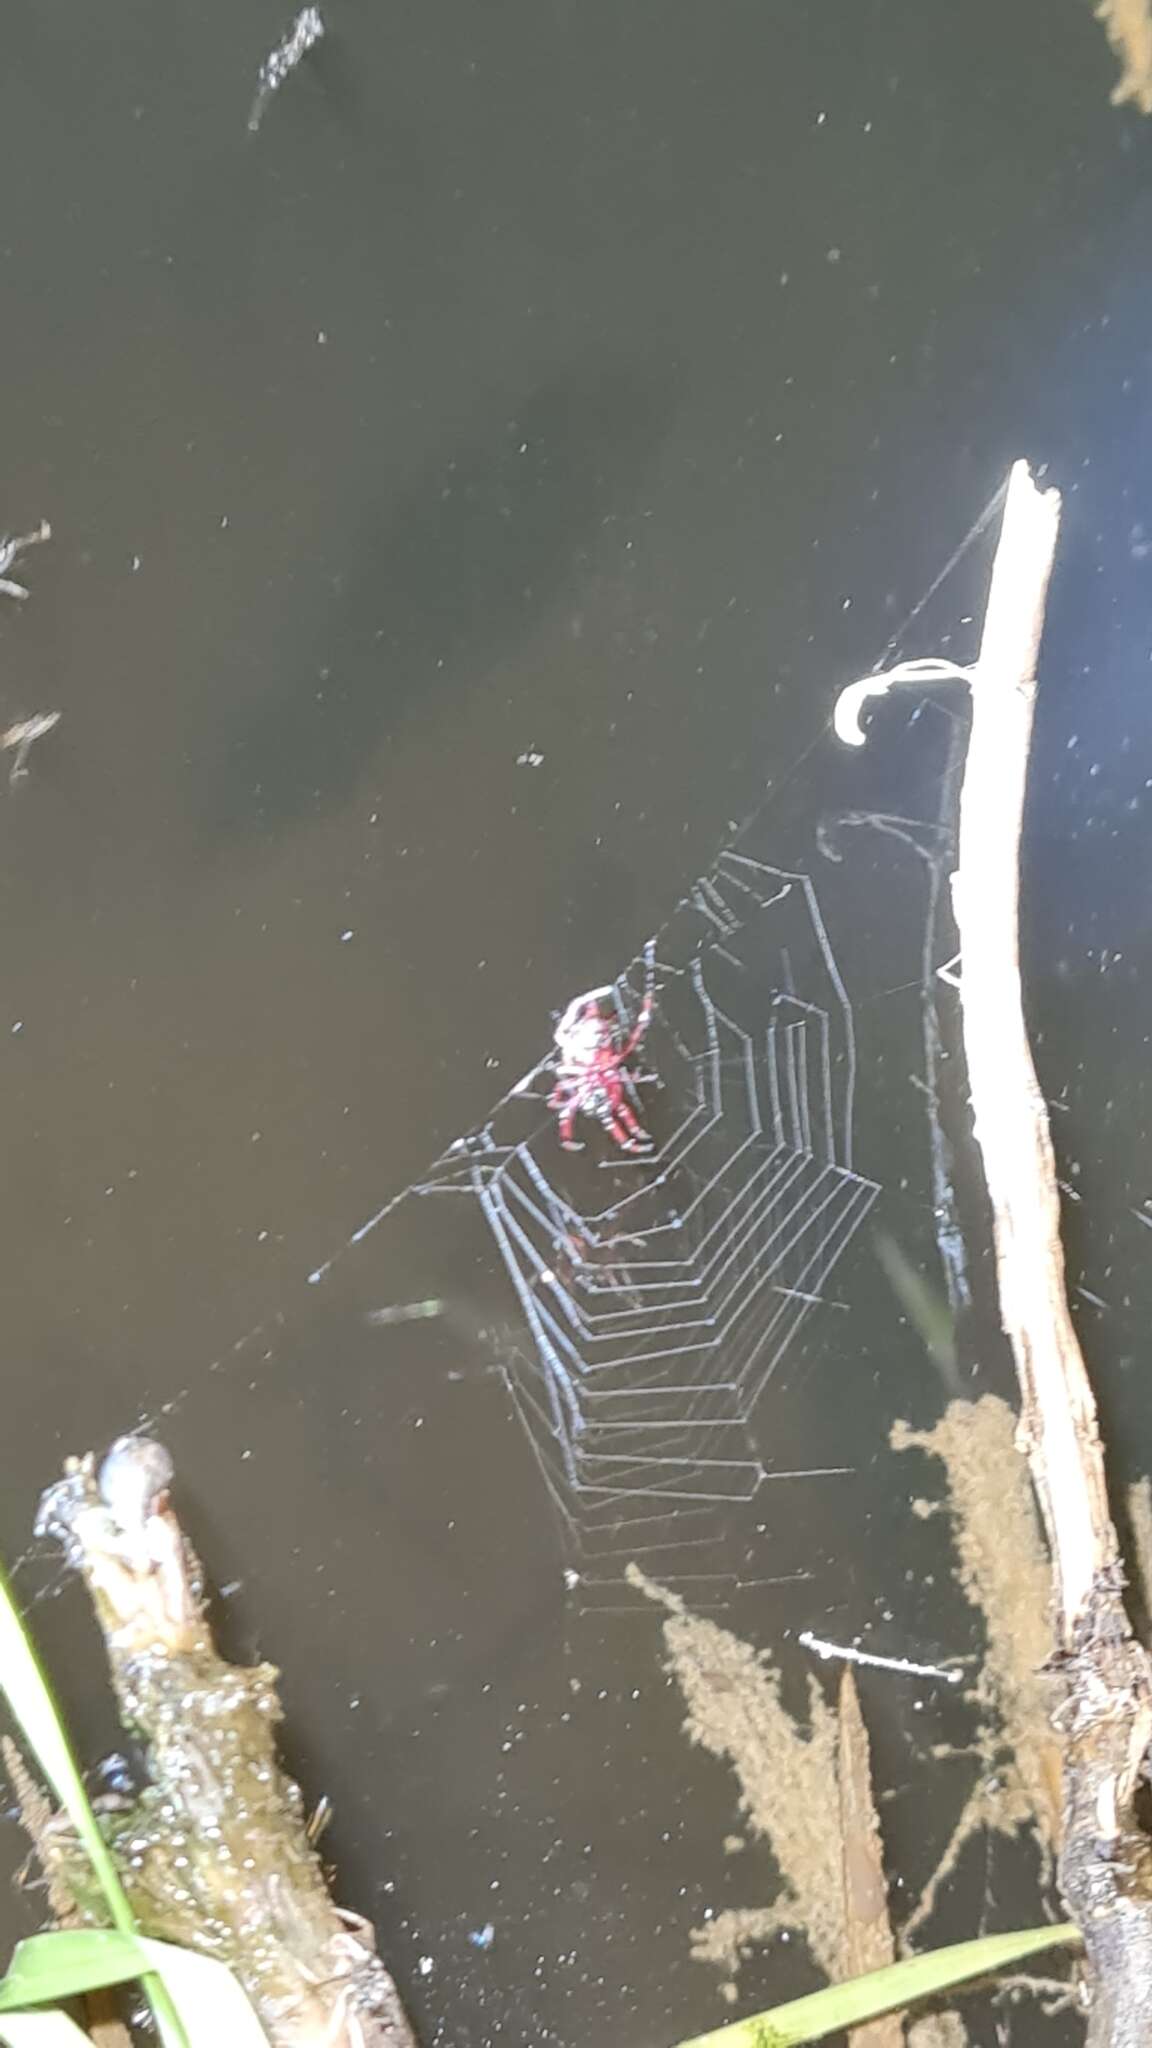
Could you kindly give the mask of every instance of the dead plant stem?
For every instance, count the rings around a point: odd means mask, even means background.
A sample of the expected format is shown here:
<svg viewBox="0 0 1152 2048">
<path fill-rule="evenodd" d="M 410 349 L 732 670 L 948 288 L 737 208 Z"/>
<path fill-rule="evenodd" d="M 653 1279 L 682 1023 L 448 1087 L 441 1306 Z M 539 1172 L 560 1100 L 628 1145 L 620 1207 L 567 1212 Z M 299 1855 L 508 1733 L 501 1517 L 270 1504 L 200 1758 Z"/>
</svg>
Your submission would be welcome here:
<svg viewBox="0 0 1152 2048">
<path fill-rule="evenodd" d="M 992 1210 L 1001 1318 L 1014 1355 L 1021 1393 L 1020 1446 L 1028 1457 L 1051 1548 L 1057 1657 L 1068 1687 L 1060 1718 L 1064 1738 L 1064 1838 L 1060 1867 L 1062 1889 L 1085 1938 L 1093 1979 L 1089 2042 L 1096 2048 L 1133 2048 L 1148 2041 L 1152 2000 L 1152 1845 L 1136 1817 L 1135 1796 L 1152 1732 L 1152 1671 L 1122 1606 L 1123 1570 L 1109 1508 L 1095 1401 L 1067 1303 L 1054 1154 L 1025 1022 L 1019 958 L 1019 852 L 1036 685 L 1035 674 L 1059 521 L 1059 496 L 1038 490 L 1023 462 L 1011 474 L 976 668 L 971 676 L 972 722 L 962 786 L 954 907 L 961 948 L 960 1000 L 974 1125 Z"/>
</svg>

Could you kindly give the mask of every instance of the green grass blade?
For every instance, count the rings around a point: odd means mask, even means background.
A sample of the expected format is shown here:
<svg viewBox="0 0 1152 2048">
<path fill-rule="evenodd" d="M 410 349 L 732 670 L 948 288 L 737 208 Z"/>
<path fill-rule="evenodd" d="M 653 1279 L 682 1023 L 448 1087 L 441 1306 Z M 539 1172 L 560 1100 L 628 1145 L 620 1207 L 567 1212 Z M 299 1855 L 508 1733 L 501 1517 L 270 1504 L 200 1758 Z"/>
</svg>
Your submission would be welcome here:
<svg viewBox="0 0 1152 2048">
<path fill-rule="evenodd" d="M 189 2048 L 247 2048 L 268 2048 L 268 2038 L 240 1982 L 225 1965 L 175 1945 L 142 1938 L 139 1946 L 166 1987 L 189 2039 Z"/>
<path fill-rule="evenodd" d="M 6 2044 L 6 2048 L 91 2048 L 90 2038 L 65 2014 L 57 2012 L 9 2013 L 0 2017 L 0 2043 Z"/>
<path fill-rule="evenodd" d="M 0 1568 L 0 1684 L 14 1716 L 43 1773 L 80 1836 L 101 1887 L 112 1923 L 125 1932 L 135 1932 L 134 1920 L 115 1867 L 92 1810 L 53 1695 L 35 1649 L 13 1599 L 6 1574 Z"/>
<path fill-rule="evenodd" d="M 151 1976 L 162 1982 L 191 2048 L 268 2048 L 266 2036 L 240 1983 L 224 1965 L 170 1944 L 108 1930 L 64 1930 L 33 1936 L 17 1945 L 7 1977 L 0 1981 L 0 2030 L 9 2009 L 54 2004 L 97 1990 Z"/>
<path fill-rule="evenodd" d="M 152 1967 L 139 1939 L 114 1930 L 68 1929 L 34 1935 L 17 1944 L 7 1976 L 0 1982 L 0 2014 L 17 2007 L 58 2003 L 88 1992 L 144 1976 Z"/>
<path fill-rule="evenodd" d="M 975 1978 L 987 1976 L 1030 1955 L 1054 1947 L 1080 1944 L 1081 1936 L 1075 1925 L 1065 1923 L 984 1937 L 912 1957 L 683 2042 L 679 2048 L 787 2048 L 857 2026 L 925 1998 L 937 1996 Z"/>
<path fill-rule="evenodd" d="M 61 1927 L 57 1933 L 35 1933 L 16 1947 L 8 1975 L 0 1984 L 0 2029 L 9 2008 L 30 2005 L 59 2005 L 60 1999 L 82 1999 L 86 1993 L 152 1976 L 161 1981 L 192 2048 L 269 2048 L 269 2042 L 240 1982 L 221 1964 L 172 1945 L 106 1927 Z"/>
<path fill-rule="evenodd" d="M 52 1691 L 10 1590 L 6 1573 L 0 1567 L 0 1685 L 24 1737 L 41 1770 L 78 1832 L 101 1888 L 113 1926 L 126 1935 L 136 1934 L 134 1917 L 86 1793 Z M 164 2048 L 189 2048 L 186 2033 L 162 1984 L 149 1977 L 142 1981 Z"/>
</svg>

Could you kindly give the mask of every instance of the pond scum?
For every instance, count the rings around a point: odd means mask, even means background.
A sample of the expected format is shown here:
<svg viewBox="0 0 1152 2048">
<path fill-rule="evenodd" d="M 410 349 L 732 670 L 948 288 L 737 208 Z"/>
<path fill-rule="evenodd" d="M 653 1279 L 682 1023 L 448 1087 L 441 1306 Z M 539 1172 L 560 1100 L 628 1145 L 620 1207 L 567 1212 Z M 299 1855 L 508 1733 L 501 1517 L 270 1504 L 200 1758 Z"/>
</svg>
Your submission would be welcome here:
<svg viewBox="0 0 1152 2048">
<path fill-rule="evenodd" d="M 1111 95 L 1113 104 L 1133 103 L 1145 114 L 1152 113 L 1152 13 L 1147 0 L 1100 0 L 1095 10 L 1121 63 L 1121 75 Z"/>
<path fill-rule="evenodd" d="M 815 1676 L 809 1677 L 807 1726 L 802 1727 L 783 1705 L 780 1675 L 768 1656 L 710 1619 L 690 1613 L 683 1599 L 630 1566 L 629 1581 L 664 1609 L 665 1665 L 684 1695 L 688 1739 L 731 1766 L 737 1779 L 739 1810 L 751 1835 L 769 1843 L 782 1879 L 776 1899 L 721 1912 L 691 1935 L 693 1955 L 726 1971 L 722 1995 L 735 1999 L 735 1976 L 744 1953 L 784 1932 L 802 1934 L 816 1966 L 833 1981 L 889 1963 L 931 1914 L 968 1841 L 980 1831 L 1007 1836 L 1031 1834 L 1046 1883 L 1054 1870 L 1060 1822 L 1059 1752 L 1049 1725 L 1050 1700 L 1041 1668 L 1049 1653 L 1050 1574 L 1025 1463 L 1015 1446 L 1016 1415 L 1004 1400 L 988 1394 L 975 1402 L 954 1400 L 933 1429 L 919 1432 L 900 1422 L 891 1433 L 895 1450 L 925 1454 L 944 1467 L 944 1497 L 938 1504 L 914 1499 L 914 1513 L 950 1515 L 954 1534 L 956 1579 L 983 1622 L 984 1646 L 980 1668 L 964 1694 L 976 1712 L 973 1758 L 977 1778 L 933 1872 L 897 1937 L 889 1922 L 880 1830 L 871 1788 L 867 1739 L 850 1668 L 844 1671 L 835 1710 Z M 955 2014 L 918 2019 L 910 2034 L 917 2048 L 947 2048 L 964 2037 Z M 890 2048 L 901 2039 L 901 2022 L 880 2020 L 867 2029 L 871 2048 Z"/>
</svg>

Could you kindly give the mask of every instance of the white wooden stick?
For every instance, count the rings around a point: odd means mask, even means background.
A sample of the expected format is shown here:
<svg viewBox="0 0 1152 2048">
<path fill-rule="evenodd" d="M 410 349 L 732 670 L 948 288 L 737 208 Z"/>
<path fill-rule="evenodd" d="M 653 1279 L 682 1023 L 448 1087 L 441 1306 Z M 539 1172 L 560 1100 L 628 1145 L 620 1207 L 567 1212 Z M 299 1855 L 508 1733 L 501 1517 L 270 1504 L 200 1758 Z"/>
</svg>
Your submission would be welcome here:
<svg viewBox="0 0 1152 2048">
<path fill-rule="evenodd" d="M 1095 1402 L 1068 1307 L 1055 1165 L 1046 1109 L 1034 1068 L 1024 1015 L 1019 960 L 1019 852 L 1035 694 L 1035 672 L 1059 521 L 1059 497 L 1036 488 L 1024 463 L 1011 472 L 977 665 L 970 673 L 972 720 L 960 805 L 958 864 L 951 891 L 960 939 L 960 1000 L 973 1118 L 992 1210 L 1001 1318 L 1013 1350 L 1022 1397 L 1020 1436 L 1043 1513 L 1052 1554 L 1058 1659 L 1067 1687 L 1058 1722 L 1065 1739 L 1062 1890 L 1086 1940 L 1093 1972 L 1088 2048 L 1147 2048 L 1152 1992 L 1152 1849 L 1137 1799 L 1152 1736 L 1152 1669 L 1122 1607 L 1123 1569 L 1109 1509 Z M 863 695 L 856 685 L 845 714 L 851 723 Z"/>
</svg>

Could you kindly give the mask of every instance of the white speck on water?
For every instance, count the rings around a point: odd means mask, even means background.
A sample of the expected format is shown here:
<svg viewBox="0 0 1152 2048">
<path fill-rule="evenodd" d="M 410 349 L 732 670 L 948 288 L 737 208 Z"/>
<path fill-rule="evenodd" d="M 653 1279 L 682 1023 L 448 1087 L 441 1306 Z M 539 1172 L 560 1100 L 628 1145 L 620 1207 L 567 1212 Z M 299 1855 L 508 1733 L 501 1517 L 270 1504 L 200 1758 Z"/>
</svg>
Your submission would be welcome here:
<svg viewBox="0 0 1152 2048">
<path fill-rule="evenodd" d="M 479 1928 L 469 1931 L 468 1940 L 476 1949 L 487 1950 L 492 1946 L 495 1934 L 493 1923 L 489 1922 Z"/>
<path fill-rule="evenodd" d="M 342 944 L 350 941 L 354 936 L 354 929 L 347 929 L 340 934 L 340 941 Z"/>
<path fill-rule="evenodd" d="M 327 344 L 328 337 L 326 331 L 322 330 L 317 330 L 317 344 L 322 346 Z"/>
<path fill-rule="evenodd" d="M 23 1027 L 23 1020 L 18 1020 L 11 1026 L 11 1035 L 15 1035 L 22 1031 Z"/>
<path fill-rule="evenodd" d="M 830 248 L 826 251 L 826 261 L 830 264 L 836 264 L 841 260 L 842 252 L 840 248 L 835 246 Z"/>
<path fill-rule="evenodd" d="M 417 1960 L 417 1972 L 424 1978 L 430 1977 L 435 1967 L 433 1957 L 424 1954 Z"/>
<path fill-rule="evenodd" d="M 141 563 L 141 557 L 138 555 L 133 555 L 131 562 L 131 569 L 132 573 L 136 573 L 140 569 Z"/>
<path fill-rule="evenodd" d="M 541 752 L 530 748 L 516 757 L 516 765 L 536 768 L 543 764 L 546 756 Z"/>
</svg>

